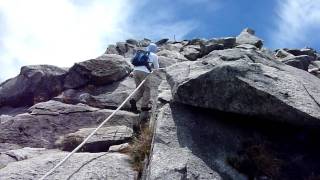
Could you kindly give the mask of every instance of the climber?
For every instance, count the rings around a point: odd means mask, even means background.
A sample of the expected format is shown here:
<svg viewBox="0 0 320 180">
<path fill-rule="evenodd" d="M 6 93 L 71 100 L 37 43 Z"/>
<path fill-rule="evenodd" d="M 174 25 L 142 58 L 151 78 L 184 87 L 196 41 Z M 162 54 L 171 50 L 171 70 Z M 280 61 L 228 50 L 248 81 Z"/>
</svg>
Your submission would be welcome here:
<svg viewBox="0 0 320 180">
<path fill-rule="evenodd" d="M 157 45 L 153 43 L 150 44 L 150 45 L 146 47 L 146 51 L 137 51 L 136 55 L 135 56 L 131 61 L 134 66 L 134 70 L 133 71 L 130 75 L 130 77 L 133 77 L 135 81 L 136 87 L 146 78 L 146 80 L 139 90 L 137 92 L 130 101 L 131 109 L 134 112 L 138 112 L 137 106 L 136 104 L 142 97 L 141 107 L 141 111 L 148 111 L 151 109 L 150 96 L 150 85 L 148 75 L 153 72 L 152 71 L 152 65 L 154 69 L 159 69 L 159 67 L 158 56 L 156 55 L 157 49 Z"/>
</svg>

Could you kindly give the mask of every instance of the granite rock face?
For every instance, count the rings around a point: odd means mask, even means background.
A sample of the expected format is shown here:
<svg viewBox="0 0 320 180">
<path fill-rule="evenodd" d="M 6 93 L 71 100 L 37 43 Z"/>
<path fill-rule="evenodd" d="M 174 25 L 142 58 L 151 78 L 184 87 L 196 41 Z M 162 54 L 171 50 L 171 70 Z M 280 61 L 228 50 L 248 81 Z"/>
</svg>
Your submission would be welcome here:
<svg viewBox="0 0 320 180">
<path fill-rule="evenodd" d="M 206 39 L 199 38 L 179 41 L 167 39 L 157 40 L 159 61 L 161 69 L 155 71 L 149 76 L 152 110 L 139 113 L 133 110 L 128 102 L 64 164 L 48 177 L 48 179 L 191 179 L 310 179 L 319 175 L 320 159 L 320 129 L 320 56 L 313 48 L 293 49 L 282 48 L 275 51 L 263 47 L 263 40 L 256 36 L 254 30 L 246 28 L 238 36 Z M 103 55 L 93 59 L 77 63 L 69 69 L 45 65 L 23 67 L 17 77 L 8 80 L 0 85 L 0 179 L 38 179 L 67 155 L 67 151 L 72 151 L 133 92 L 136 86 L 133 78 L 128 77 L 133 67 L 129 61 L 137 50 L 144 49 L 153 41 L 146 39 L 140 40 L 130 39 L 109 46 Z M 152 138 L 151 149 L 133 147 L 150 147 L 142 143 Z M 148 137 L 141 130 L 148 127 L 152 130 Z M 141 109 L 139 101 L 136 106 Z"/>
<path fill-rule="evenodd" d="M 260 49 L 263 45 L 263 41 L 257 37 L 255 35 L 255 31 L 249 28 L 245 28 L 247 29 L 244 29 L 236 39 L 236 44 L 240 45 L 243 44 L 250 44 L 255 46 Z"/>
<path fill-rule="evenodd" d="M 137 172 L 133 171 L 130 165 L 128 156 L 123 154 L 113 153 L 76 153 L 64 164 L 48 177 L 48 179 L 72 179 L 76 180 L 97 179 L 105 179 L 124 180 L 122 179 L 134 180 L 137 176 Z M 54 152 L 46 154 L 22 161 L 10 163 L 5 167 L 0 170 L 0 179 L 21 179 L 28 180 L 39 179 L 63 158 L 68 154 L 64 152 Z"/>
<path fill-rule="evenodd" d="M 118 145 L 129 141 L 133 136 L 133 131 L 132 129 L 125 126 L 111 126 L 107 127 L 103 127 L 96 132 L 84 145 L 81 149 L 80 151 L 85 152 L 107 152 L 110 146 L 114 145 Z M 84 129 L 79 129 L 77 132 L 71 133 L 61 137 L 56 143 L 56 144 L 64 150 L 71 151 L 79 145 L 88 135 L 96 129 L 94 128 L 82 128 Z"/>
<path fill-rule="evenodd" d="M 31 107 L 28 113 L 18 114 L 20 115 L 5 117 L 0 115 L 0 143 L 14 143 L 22 146 L 37 147 L 53 148 L 55 142 L 60 136 L 77 131 L 79 129 L 89 127 L 95 127 L 112 113 L 112 110 L 94 108 L 83 104 L 73 105 L 63 103 L 55 101 L 50 101 L 43 103 L 39 103 Z M 120 125 L 131 127 L 138 121 L 138 115 L 124 111 L 120 111 L 106 124 L 107 126 Z"/>
<path fill-rule="evenodd" d="M 293 123 L 303 125 L 319 125 L 320 111 L 320 106 L 319 79 L 306 72 L 283 64 L 258 51 L 253 50 L 231 49 L 212 52 L 204 58 L 195 62 L 185 62 L 169 67 L 167 72 L 170 86 L 171 84 L 174 101 L 198 107 L 209 108 L 222 111 L 254 116 Z"/>
<path fill-rule="evenodd" d="M 116 81 L 120 80 L 127 76 L 131 71 L 131 67 L 129 63 L 120 55 L 109 54 L 105 54 L 97 58 L 75 64 L 69 71 L 66 77 L 64 87 L 68 89 L 73 88 L 79 88 L 84 86 L 88 84 L 97 85 L 102 85 L 109 84 Z"/>
<path fill-rule="evenodd" d="M 66 75 L 67 71 L 64 69 L 49 65 L 38 65 L 34 66 L 26 66 L 22 67 L 19 75 L 0 84 L 0 106 L 12 106 L 16 107 L 21 106 L 32 105 L 35 103 L 48 100 L 53 97 L 60 93 L 63 89 L 63 80 Z"/>
</svg>

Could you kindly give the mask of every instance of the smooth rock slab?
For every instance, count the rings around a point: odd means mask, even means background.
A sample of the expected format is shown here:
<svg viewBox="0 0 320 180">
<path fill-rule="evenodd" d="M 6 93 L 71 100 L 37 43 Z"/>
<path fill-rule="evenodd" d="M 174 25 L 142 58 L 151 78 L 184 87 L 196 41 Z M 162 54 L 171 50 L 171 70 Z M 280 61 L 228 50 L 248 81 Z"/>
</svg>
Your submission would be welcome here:
<svg viewBox="0 0 320 180">
<path fill-rule="evenodd" d="M 115 153 L 76 153 L 52 174 L 46 179 L 55 180 L 67 179 L 74 180 L 101 179 L 124 180 L 124 179 L 133 180 L 137 177 L 137 172 L 133 171 L 129 162 L 129 158 L 127 155 Z M 30 180 L 39 179 L 55 165 L 68 154 L 65 152 L 55 152 L 46 154 L 33 158 L 23 161 L 11 163 L 4 168 L 0 169 L 0 179 Z"/>
<path fill-rule="evenodd" d="M 1 152 L 0 155 L 0 168 L 1 166 L 3 167 L 12 162 L 20 161 L 28 159 L 39 156 L 46 153 L 55 152 L 55 150 L 48 150 L 44 148 L 33 148 L 25 147 L 25 148 L 10 150 L 5 152 Z"/>
<path fill-rule="evenodd" d="M 98 130 L 84 145 L 81 149 L 80 151 L 85 152 L 107 152 L 110 146 L 124 143 L 131 139 L 133 135 L 133 131 L 132 129 L 125 126 L 111 126 L 109 127 L 103 127 Z M 88 136 L 96 129 L 94 128 L 84 128 L 80 129 L 76 132 L 68 134 L 60 138 L 56 144 L 61 147 L 62 147 L 62 150 L 72 151 L 75 148 Z"/>
<path fill-rule="evenodd" d="M 0 119 L 0 143 L 11 143 L 24 146 L 52 148 L 54 147 L 54 143 L 60 136 L 77 131 L 78 129 L 92 127 L 96 127 L 111 114 L 113 110 L 95 108 L 82 104 L 72 105 L 54 101 L 47 101 L 49 102 L 39 103 L 29 109 L 29 113 L 20 114 L 16 116 L 11 116 L 5 119 L 5 121 Z M 124 111 L 120 111 L 106 123 L 106 126 L 121 125 L 132 127 L 138 120 L 138 115 Z"/>
</svg>

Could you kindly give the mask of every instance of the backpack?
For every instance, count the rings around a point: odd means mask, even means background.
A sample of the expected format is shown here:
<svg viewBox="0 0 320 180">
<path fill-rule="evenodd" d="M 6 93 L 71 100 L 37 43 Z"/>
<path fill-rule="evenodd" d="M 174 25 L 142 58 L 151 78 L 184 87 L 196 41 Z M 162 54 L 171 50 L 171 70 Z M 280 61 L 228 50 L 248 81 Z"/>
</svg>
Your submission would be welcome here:
<svg viewBox="0 0 320 180">
<path fill-rule="evenodd" d="M 149 63 L 149 58 L 150 52 L 141 50 L 138 50 L 133 58 L 132 57 L 131 63 L 135 66 L 146 66 L 149 71 L 151 72 L 151 67 Z"/>
</svg>

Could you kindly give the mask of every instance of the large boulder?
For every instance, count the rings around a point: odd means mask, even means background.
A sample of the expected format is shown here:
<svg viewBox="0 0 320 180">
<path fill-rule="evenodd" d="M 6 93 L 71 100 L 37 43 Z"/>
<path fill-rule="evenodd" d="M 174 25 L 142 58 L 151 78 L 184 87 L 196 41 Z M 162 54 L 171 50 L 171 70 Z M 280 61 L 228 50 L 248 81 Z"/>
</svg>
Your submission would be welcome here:
<svg viewBox="0 0 320 180">
<path fill-rule="evenodd" d="M 291 66 L 307 71 L 309 66 L 313 59 L 311 56 L 305 55 L 299 55 L 301 56 L 296 56 L 292 57 L 290 56 L 286 58 L 280 60 L 284 63 Z"/>
<path fill-rule="evenodd" d="M 236 44 L 240 45 L 243 44 L 250 44 L 255 46 L 260 49 L 263 45 L 263 41 L 257 37 L 255 35 L 255 31 L 251 29 L 247 28 L 243 30 L 236 38 Z"/>
<path fill-rule="evenodd" d="M 47 65 L 35 65 L 33 66 L 26 66 L 22 67 L 19 75 L 2 83 L 0 86 L 0 107 L 6 105 L 15 107 L 19 106 L 32 105 L 36 102 L 45 101 L 55 96 L 60 93 L 63 89 L 63 81 L 66 74 L 66 70 L 55 66 Z"/>
<path fill-rule="evenodd" d="M 276 50 L 275 56 L 278 58 L 282 58 L 281 59 L 290 57 L 294 57 L 294 55 L 288 52 L 284 49 L 278 49 L 280 50 Z"/>
<path fill-rule="evenodd" d="M 189 60 L 187 58 L 183 56 L 180 52 L 174 51 L 172 51 L 164 49 L 164 50 L 159 51 L 157 54 L 159 56 L 163 56 L 169 58 L 178 60 L 180 62 Z"/>
<path fill-rule="evenodd" d="M 54 101 L 47 101 L 49 102 L 39 103 L 31 107 L 28 113 L 25 113 L 14 116 L 8 116 L 6 117 L 0 116 L 0 143 L 8 143 L 17 144 L 22 146 L 51 148 L 55 147 L 54 143 L 60 136 L 74 132 L 81 128 L 96 127 L 112 113 L 112 110 L 95 108 L 82 104 L 72 105 Z M 132 113 L 120 111 L 106 123 L 106 126 L 123 125 L 131 128 L 138 120 L 138 116 Z"/>
<path fill-rule="evenodd" d="M 114 83 L 102 86 L 95 86 L 91 85 L 81 88 L 77 90 L 71 89 L 66 90 L 58 96 L 52 99 L 55 100 L 66 103 L 71 104 L 76 104 L 81 103 L 89 105 L 93 107 L 102 108 L 115 109 L 131 94 L 136 87 L 133 78 L 127 78 L 121 81 L 114 82 Z M 129 110 L 131 106 L 128 101 L 121 109 Z"/>
<path fill-rule="evenodd" d="M 137 173 L 131 167 L 128 156 L 123 154 L 115 153 L 76 153 L 55 171 L 50 175 L 49 175 L 47 179 L 66 179 L 75 180 L 98 179 L 103 179 L 122 180 L 124 179 L 133 180 L 137 178 Z M 0 170 L 0 179 L 21 179 L 28 180 L 39 179 L 52 168 L 68 154 L 65 152 L 54 152 L 46 154 L 40 156 L 22 161 L 10 163 L 5 167 Z"/>
<path fill-rule="evenodd" d="M 166 44 L 169 40 L 168 38 L 165 38 L 160 40 L 155 43 L 157 46 L 161 46 Z"/>
<path fill-rule="evenodd" d="M 165 68 L 174 64 L 178 62 L 178 60 L 176 59 L 166 57 L 162 56 L 158 56 L 159 63 L 159 67 L 161 68 Z"/>
<path fill-rule="evenodd" d="M 258 51 L 237 49 L 226 49 L 228 50 L 215 51 L 211 53 L 203 59 L 193 62 L 184 62 L 171 66 L 167 68 L 167 77 L 172 88 L 172 92 L 174 101 L 198 107 L 207 108 L 228 112 L 257 116 L 275 121 L 284 121 L 295 124 L 306 125 L 320 125 L 320 80 L 314 76 L 305 71 L 291 67 L 281 63 L 267 55 Z"/>
<path fill-rule="evenodd" d="M 70 69 L 66 77 L 64 86 L 68 89 L 71 88 L 77 88 L 82 87 L 88 84 L 99 85 L 103 85 L 111 83 L 122 79 L 130 73 L 131 67 L 129 63 L 121 56 L 113 54 L 105 54 L 97 58 L 89 60 L 83 62 L 77 63 Z"/>
<path fill-rule="evenodd" d="M 116 46 L 114 45 L 109 45 L 104 54 L 117 54 L 118 56 L 119 52 L 117 50 Z"/>
<path fill-rule="evenodd" d="M 312 60 L 316 60 L 317 58 L 317 54 L 315 50 L 311 48 L 305 48 L 301 49 L 284 49 L 289 53 L 295 55 L 293 56 L 297 56 L 306 55 L 312 57 Z"/>
<path fill-rule="evenodd" d="M 194 61 L 198 59 L 198 57 L 199 59 L 201 55 L 200 50 L 200 46 L 198 45 L 189 45 L 187 46 L 186 46 L 182 49 L 181 54 L 189 60 Z"/>
<path fill-rule="evenodd" d="M 118 145 L 126 142 L 131 139 L 133 135 L 133 131 L 131 128 L 124 126 L 112 126 L 108 127 L 103 127 L 98 130 L 83 146 L 80 151 L 85 152 L 107 152 L 110 146 L 114 145 Z M 71 133 L 61 137 L 56 143 L 56 144 L 64 150 L 71 151 L 79 145 L 86 138 L 96 129 L 94 128 L 83 128 L 76 131 L 78 132 Z"/>
<path fill-rule="evenodd" d="M 177 42 L 173 43 L 168 43 L 158 48 L 161 50 L 165 50 L 164 49 L 166 50 L 180 52 L 180 51 L 183 47 L 185 44 L 182 42 Z"/>
<path fill-rule="evenodd" d="M 201 56 L 200 54 L 201 57 L 208 55 L 211 52 L 215 50 L 220 50 L 232 48 L 236 46 L 236 38 L 234 37 L 226 37 L 224 38 L 215 38 L 211 39 L 200 45 L 201 49 L 200 47 Z"/>
</svg>

